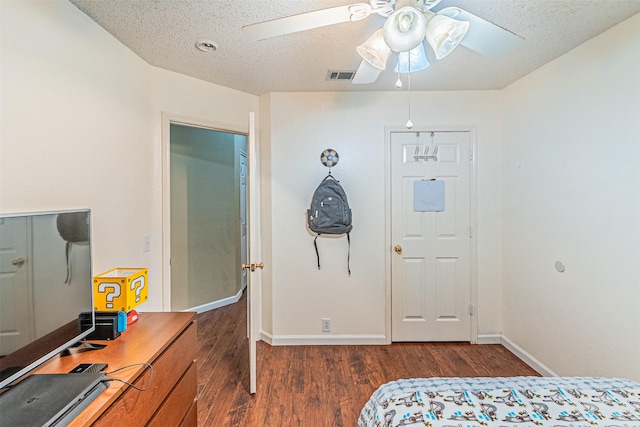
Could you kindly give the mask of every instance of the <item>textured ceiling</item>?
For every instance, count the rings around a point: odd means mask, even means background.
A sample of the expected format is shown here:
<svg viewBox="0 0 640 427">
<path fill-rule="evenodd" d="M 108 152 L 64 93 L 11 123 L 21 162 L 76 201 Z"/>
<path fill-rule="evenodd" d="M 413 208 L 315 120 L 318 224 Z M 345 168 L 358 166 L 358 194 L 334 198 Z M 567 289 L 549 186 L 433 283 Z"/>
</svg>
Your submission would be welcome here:
<svg viewBox="0 0 640 427">
<path fill-rule="evenodd" d="M 352 3 L 344 0 L 69 0 L 76 6 L 149 64 L 231 88 L 258 95 L 270 92 L 327 91 L 394 91 L 395 73 L 385 70 L 374 84 L 355 85 L 350 82 L 325 80 L 328 70 L 356 70 L 361 60 L 355 48 L 384 23 L 385 18 L 375 14 L 362 21 L 344 23 L 252 42 L 240 29 L 246 25 L 304 12 Z M 434 10 L 449 6 L 457 6 L 513 32 L 526 39 L 517 50 L 499 59 L 488 59 L 462 45 L 444 59 L 437 61 L 429 50 L 430 68 L 412 74 L 412 90 L 472 90 L 500 89 L 640 11 L 640 0 L 443 0 Z M 214 53 L 203 53 L 194 46 L 198 39 L 212 39 L 220 45 Z"/>
</svg>

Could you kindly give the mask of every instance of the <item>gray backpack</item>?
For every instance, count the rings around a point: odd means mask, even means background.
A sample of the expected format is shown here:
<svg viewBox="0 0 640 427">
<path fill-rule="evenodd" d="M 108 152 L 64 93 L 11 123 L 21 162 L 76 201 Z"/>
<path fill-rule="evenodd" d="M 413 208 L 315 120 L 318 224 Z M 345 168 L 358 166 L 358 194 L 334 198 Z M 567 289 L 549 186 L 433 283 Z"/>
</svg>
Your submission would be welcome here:
<svg viewBox="0 0 640 427">
<path fill-rule="evenodd" d="M 318 236 L 325 234 L 330 234 L 335 235 L 346 234 L 349 247 L 348 258 L 348 271 L 350 276 L 350 236 L 349 234 L 352 229 L 352 213 L 348 203 L 346 194 L 339 182 L 332 175 L 328 175 L 319 185 L 314 192 L 310 207 L 307 211 L 307 220 L 309 229 L 317 234 L 314 240 L 314 244 L 316 252 L 318 265 L 318 269 L 320 269 L 320 262 L 317 241 Z"/>
</svg>

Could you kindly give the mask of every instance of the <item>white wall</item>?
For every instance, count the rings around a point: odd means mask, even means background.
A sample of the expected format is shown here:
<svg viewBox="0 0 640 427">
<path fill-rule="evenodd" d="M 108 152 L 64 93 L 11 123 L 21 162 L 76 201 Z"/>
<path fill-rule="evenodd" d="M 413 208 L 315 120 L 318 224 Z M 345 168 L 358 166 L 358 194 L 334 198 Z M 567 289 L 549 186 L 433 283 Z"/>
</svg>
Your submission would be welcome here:
<svg viewBox="0 0 640 427">
<path fill-rule="evenodd" d="M 162 173 L 161 112 L 166 112 L 229 124 L 235 127 L 247 127 L 248 111 L 257 111 L 257 97 L 152 67 L 143 61 L 67 1 L 2 2 L 1 6 L 2 68 L 1 83 L 0 212 L 32 211 L 86 207 L 92 209 L 94 247 L 93 270 L 97 274 L 115 267 L 149 267 L 149 301 L 139 308 L 144 311 L 162 310 L 163 305 L 161 288 L 162 272 Z M 151 234 L 151 251 L 142 253 L 144 234 Z"/>
<path fill-rule="evenodd" d="M 259 102 L 260 119 L 259 128 L 259 138 L 260 176 L 264 178 L 260 180 L 260 234 L 262 243 L 260 250 L 261 260 L 265 265 L 261 278 L 260 289 L 258 289 L 261 304 L 260 311 L 261 329 L 265 335 L 273 335 L 273 320 L 272 269 L 273 261 L 271 241 L 272 243 L 272 235 L 271 220 L 272 216 L 271 189 L 271 119 L 270 112 L 271 94 L 267 94 L 260 97 Z"/>
<path fill-rule="evenodd" d="M 272 229 L 271 282 L 264 302 L 264 313 L 271 313 L 273 317 L 265 316 L 265 331 L 275 343 L 320 341 L 334 337 L 374 342 L 385 336 L 385 254 L 390 248 L 385 247 L 385 126 L 403 126 L 407 119 L 407 92 L 369 93 L 328 93 L 272 93 L 260 101 L 269 107 L 270 131 L 268 136 L 261 135 L 261 141 L 269 140 L 271 203 L 268 221 Z M 456 92 L 412 93 L 412 119 L 416 127 L 423 125 L 475 126 L 477 139 L 478 229 L 476 242 L 478 246 L 479 330 L 481 334 L 500 333 L 500 269 L 499 182 L 500 92 Z M 315 188 L 328 172 L 320 162 L 320 153 L 327 148 L 337 149 L 341 161 L 332 171 L 345 187 L 353 213 L 353 224 L 351 252 L 351 278 L 347 274 L 347 239 L 319 239 L 322 270 L 317 269 L 312 235 L 305 229 L 305 213 Z M 332 334 L 321 334 L 322 317 L 332 318 Z"/>
<path fill-rule="evenodd" d="M 619 376 L 640 380 L 640 133 L 640 14 L 632 18 L 513 84 L 505 90 L 502 177 L 503 211 L 503 334 L 557 374 Z M 567 265 L 565 273 L 558 273 L 553 266 L 557 260 Z"/>
</svg>

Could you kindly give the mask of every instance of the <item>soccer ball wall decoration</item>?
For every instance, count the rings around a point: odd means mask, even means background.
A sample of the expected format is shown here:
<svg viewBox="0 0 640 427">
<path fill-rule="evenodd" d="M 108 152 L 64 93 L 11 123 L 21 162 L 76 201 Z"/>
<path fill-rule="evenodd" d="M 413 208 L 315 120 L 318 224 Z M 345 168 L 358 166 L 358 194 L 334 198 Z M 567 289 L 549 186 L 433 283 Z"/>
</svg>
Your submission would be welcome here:
<svg viewBox="0 0 640 427">
<path fill-rule="evenodd" d="M 327 149 L 322 152 L 321 157 L 321 163 L 325 166 L 329 168 L 333 167 L 334 166 L 338 163 L 339 159 L 339 155 L 338 154 L 335 150 L 331 149 Z"/>
</svg>

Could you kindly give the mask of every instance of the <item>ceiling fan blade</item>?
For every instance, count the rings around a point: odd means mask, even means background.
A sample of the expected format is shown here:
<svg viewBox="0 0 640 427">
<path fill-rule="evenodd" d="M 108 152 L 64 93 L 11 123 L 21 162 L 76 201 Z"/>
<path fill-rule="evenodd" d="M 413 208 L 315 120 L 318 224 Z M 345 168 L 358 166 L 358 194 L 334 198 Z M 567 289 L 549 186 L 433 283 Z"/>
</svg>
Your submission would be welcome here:
<svg viewBox="0 0 640 427">
<path fill-rule="evenodd" d="M 367 84 L 375 82 L 379 76 L 382 70 L 379 69 L 373 66 L 366 61 L 362 60 L 360 65 L 355 74 L 352 80 L 352 84 Z"/>
<path fill-rule="evenodd" d="M 461 44 L 485 56 L 492 58 L 496 58 L 505 55 L 520 45 L 525 39 L 501 27 L 483 19 L 471 13 L 456 7 L 448 7 L 440 10 L 437 13 L 462 21 L 468 21 L 470 24 L 468 32 L 461 42 Z"/>
<path fill-rule="evenodd" d="M 370 15 L 372 11 L 372 7 L 368 4 L 364 3 L 356 3 L 299 14 L 245 26 L 242 29 L 248 36 L 255 40 L 260 40 L 281 35 L 297 32 L 349 21 L 362 19 Z"/>
</svg>

